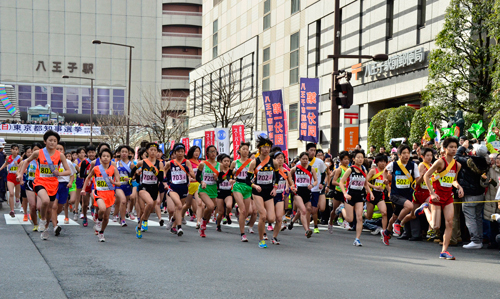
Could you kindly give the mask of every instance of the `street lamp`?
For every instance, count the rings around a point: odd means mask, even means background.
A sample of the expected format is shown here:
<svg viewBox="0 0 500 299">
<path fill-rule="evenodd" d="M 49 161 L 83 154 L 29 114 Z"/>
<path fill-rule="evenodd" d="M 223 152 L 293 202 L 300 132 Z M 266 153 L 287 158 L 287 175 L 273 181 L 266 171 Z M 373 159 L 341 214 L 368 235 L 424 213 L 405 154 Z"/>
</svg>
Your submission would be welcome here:
<svg viewBox="0 0 500 299">
<path fill-rule="evenodd" d="M 128 91 L 127 118 L 127 122 L 126 141 L 127 145 L 129 145 L 130 141 L 130 107 L 131 81 L 131 77 L 132 55 L 132 50 L 134 46 L 124 44 L 108 42 L 97 40 L 92 40 L 92 44 L 100 45 L 101 44 L 115 45 L 117 46 L 128 47 L 130 51 L 129 58 L 129 74 Z"/>
<path fill-rule="evenodd" d="M 340 52 L 341 23 L 340 14 L 340 0 L 335 0 L 334 15 L 334 55 L 328 55 L 328 58 L 333 58 L 332 86 L 331 89 L 331 119 L 330 142 L 331 155 L 337 155 L 339 152 L 339 124 L 340 118 L 339 114 L 340 112 L 335 98 L 338 96 L 338 91 L 336 91 L 336 84 L 339 67 L 339 58 L 354 59 L 372 59 L 375 61 L 384 61 L 388 60 L 388 54 L 364 55 L 341 55 Z"/>
<path fill-rule="evenodd" d="M 95 79 L 93 78 L 81 77 L 75 76 L 71 76 L 63 75 L 62 77 L 63 79 L 67 79 L 71 78 L 74 79 L 79 79 L 90 80 L 91 82 L 91 101 L 90 120 L 90 143 L 92 146 L 93 130 L 93 120 L 94 102 L 94 98 L 93 100 L 94 94 L 94 87 L 93 89 L 94 84 L 93 83 Z"/>
</svg>

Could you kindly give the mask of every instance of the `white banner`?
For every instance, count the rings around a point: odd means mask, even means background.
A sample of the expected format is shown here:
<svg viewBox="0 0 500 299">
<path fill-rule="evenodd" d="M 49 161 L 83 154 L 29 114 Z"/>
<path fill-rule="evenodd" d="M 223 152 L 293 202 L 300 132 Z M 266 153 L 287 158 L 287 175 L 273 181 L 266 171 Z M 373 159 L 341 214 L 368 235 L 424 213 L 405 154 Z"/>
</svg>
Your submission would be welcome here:
<svg viewBox="0 0 500 299">
<path fill-rule="evenodd" d="M 216 146 L 219 154 L 220 154 L 224 153 L 229 155 L 230 153 L 230 140 L 229 129 L 227 128 L 216 128 L 215 131 Z"/>
<path fill-rule="evenodd" d="M 84 135 L 82 136 L 90 135 L 90 126 L 81 126 L 45 125 L 23 124 L 1 124 L 1 128 L 0 133 L 5 133 L 28 134 L 44 134 L 46 131 L 51 130 L 58 132 L 61 135 Z M 93 127 L 93 135 L 101 135 L 101 127 Z"/>
</svg>

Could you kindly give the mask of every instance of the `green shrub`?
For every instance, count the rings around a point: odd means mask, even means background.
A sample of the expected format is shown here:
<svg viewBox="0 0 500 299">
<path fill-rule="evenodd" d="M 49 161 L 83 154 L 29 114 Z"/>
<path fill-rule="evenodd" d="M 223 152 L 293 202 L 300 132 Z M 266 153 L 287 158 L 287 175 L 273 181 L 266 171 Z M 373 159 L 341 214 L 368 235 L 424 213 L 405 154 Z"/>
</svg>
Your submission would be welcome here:
<svg viewBox="0 0 500 299">
<path fill-rule="evenodd" d="M 376 146 L 378 148 L 385 145 L 385 133 L 386 123 L 387 117 L 391 111 L 396 108 L 385 109 L 380 111 L 372 117 L 368 130 L 368 147 L 372 145 Z"/>
<path fill-rule="evenodd" d="M 393 138 L 400 138 L 402 137 L 409 138 L 410 134 L 412 120 L 415 113 L 416 109 L 408 106 L 401 106 L 394 109 L 387 115 L 385 131 L 384 133 L 385 139 L 385 145 L 390 148 L 391 146 L 389 141 Z"/>
<path fill-rule="evenodd" d="M 416 143 L 420 143 L 423 136 L 424 136 L 426 129 L 431 121 L 435 129 L 439 129 L 441 126 L 441 114 L 438 108 L 434 106 L 425 106 L 420 109 L 415 111 L 413 118 L 411 122 L 411 126 L 409 140 L 410 144 Z"/>
</svg>

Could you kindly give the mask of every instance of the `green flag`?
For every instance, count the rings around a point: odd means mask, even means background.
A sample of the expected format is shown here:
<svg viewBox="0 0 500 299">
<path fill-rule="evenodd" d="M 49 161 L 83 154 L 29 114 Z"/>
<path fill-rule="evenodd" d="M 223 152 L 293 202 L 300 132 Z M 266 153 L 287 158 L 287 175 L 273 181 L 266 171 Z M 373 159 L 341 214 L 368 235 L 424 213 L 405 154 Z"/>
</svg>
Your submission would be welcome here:
<svg viewBox="0 0 500 299">
<path fill-rule="evenodd" d="M 441 136 L 441 140 L 442 140 L 448 137 L 455 137 L 454 133 L 455 133 L 456 124 L 452 124 L 454 125 L 450 128 L 446 128 L 440 129 L 443 131 L 443 135 Z"/>
<path fill-rule="evenodd" d="M 489 127 L 488 132 L 486 136 L 486 141 L 489 143 L 496 141 L 496 135 L 493 131 L 493 128 L 496 127 L 496 121 L 494 118 Z"/>
<path fill-rule="evenodd" d="M 480 135 L 485 132 L 485 129 L 483 127 L 483 123 L 481 119 L 478 123 L 474 124 L 472 124 L 471 128 L 468 129 L 468 133 L 469 131 L 473 136 L 474 138 L 479 139 Z"/>
</svg>

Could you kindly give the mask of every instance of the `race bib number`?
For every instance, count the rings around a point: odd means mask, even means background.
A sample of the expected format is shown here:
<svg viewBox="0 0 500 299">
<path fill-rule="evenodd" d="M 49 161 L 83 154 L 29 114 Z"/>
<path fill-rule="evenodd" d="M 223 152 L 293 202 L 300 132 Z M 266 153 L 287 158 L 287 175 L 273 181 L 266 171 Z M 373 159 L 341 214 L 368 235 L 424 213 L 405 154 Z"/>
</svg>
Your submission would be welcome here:
<svg viewBox="0 0 500 299">
<path fill-rule="evenodd" d="M 399 189 L 405 189 L 410 188 L 410 181 L 406 175 L 397 175 L 395 179 L 396 183 L 396 187 Z"/>
<path fill-rule="evenodd" d="M 29 178 L 35 178 L 35 172 L 29 172 L 28 175 Z"/>
<path fill-rule="evenodd" d="M 54 177 L 54 175 L 51 170 L 49 166 L 47 165 L 43 165 L 43 163 L 40 167 L 40 177 L 47 178 Z"/>
<path fill-rule="evenodd" d="M 355 190 L 361 190 L 364 188 L 365 182 L 365 178 L 363 177 L 357 176 L 355 177 L 351 177 L 350 179 L 350 183 L 349 188 Z"/>
<path fill-rule="evenodd" d="M 375 179 L 374 185 L 378 187 L 380 187 L 385 188 L 385 184 L 384 184 L 383 180 L 377 179 Z"/>
<path fill-rule="evenodd" d="M 229 181 L 225 180 L 227 181 L 223 181 L 219 186 L 219 189 L 224 190 L 231 190 L 231 183 L 230 185 Z"/>
<path fill-rule="evenodd" d="M 207 184 L 205 185 L 215 185 L 216 183 L 216 181 L 213 175 L 213 173 L 204 173 L 203 177 L 203 181 Z"/>
<path fill-rule="evenodd" d="M 99 191 L 109 191 L 110 189 L 106 182 L 105 182 L 104 178 L 100 177 L 98 177 L 95 182 L 96 186 L 96 190 Z"/>
<path fill-rule="evenodd" d="M 280 181 L 277 188 L 276 192 L 279 193 L 283 193 L 285 189 L 286 185 L 286 183 L 283 179 L 283 182 L 281 179 Z"/>
<path fill-rule="evenodd" d="M 238 175 L 237 178 L 241 180 L 245 180 L 247 176 L 248 170 L 248 168 L 244 168 Z"/>
<path fill-rule="evenodd" d="M 299 187 L 308 187 L 310 184 L 310 177 L 306 174 L 297 174 L 296 172 L 296 186 Z"/>
<path fill-rule="evenodd" d="M 18 169 L 18 166 L 12 166 L 10 169 L 9 173 L 16 173 Z"/>
<path fill-rule="evenodd" d="M 273 172 L 271 171 L 259 171 L 257 175 L 257 184 L 268 185 L 268 184 L 272 184 L 273 176 Z"/>
<path fill-rule="evenodd" d="M 183 184 L 187 183 L 187 179 L 186 174 L 184 171 L 180 170 L 174 170 L 176 171 L 171 171 L 171 175 L 172 183 L 175 184 Z"/>
<path fill-rule="evenodd" d="M 157 182 L 157 178 L 155 174 L 151 171 L 143 171 L 142 183 L 145 184 L 156 184 Z"/>
<path fill-rule="evenodd" d="M 127 174 L 121 173 L 120 174 L 120 182 L 128 182 L 129 180 L 129 178 Z"/>
<path fill-rule="evenodd" d="M 443 187 L 447 188 L 451 188 L 452 186 L 452 184 L 455 178 L 456 173 L 450 173 L 450 172 L 440 179 L 440 185 Z"/>
</svg>

